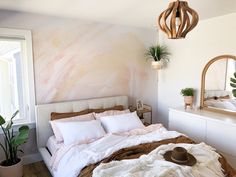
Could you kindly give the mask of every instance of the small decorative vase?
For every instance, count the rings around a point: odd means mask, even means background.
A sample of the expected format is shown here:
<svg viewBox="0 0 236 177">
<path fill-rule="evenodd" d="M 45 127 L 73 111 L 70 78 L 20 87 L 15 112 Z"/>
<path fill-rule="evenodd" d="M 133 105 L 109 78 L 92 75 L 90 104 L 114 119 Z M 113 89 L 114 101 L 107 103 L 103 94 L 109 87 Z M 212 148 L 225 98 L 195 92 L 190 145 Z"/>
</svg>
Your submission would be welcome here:
<svg viewBox="0 0 236 177">
<path fill-rule="evenodd" d="M 193 109 L 193 103 L 194 97 L 192 96 L 184 96 L 185 108 L 186 110 L 188 105 L 189 106 L 190 106 L 191 109 Z"/>
<path fill-rule="evenodd" d="M 0 177 L 23 177 L 23 168 L 22 159 L 20 159 L 20 160 L 17 164 L 10 166 L 1 166 L 0 164 Z"/>
<path fill-rule="evenodd" d="M 152 61 L 152 67 L 155 69 L 159 69 L 157 70 L 162 69 L 163 66 L 163 62 L 161 60 L 159 61 Z"/>
</svg>

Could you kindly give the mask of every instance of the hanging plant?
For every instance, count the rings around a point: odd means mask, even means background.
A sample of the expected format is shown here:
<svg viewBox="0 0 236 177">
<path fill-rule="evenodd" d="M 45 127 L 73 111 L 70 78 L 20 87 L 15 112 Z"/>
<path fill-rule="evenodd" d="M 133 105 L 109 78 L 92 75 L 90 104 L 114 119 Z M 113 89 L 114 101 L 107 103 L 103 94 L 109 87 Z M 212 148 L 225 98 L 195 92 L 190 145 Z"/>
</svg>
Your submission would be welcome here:
<svg viewBox="0 0 236 177">
<path fill-rule="evenodd" d="M 150 46 L 147 50 L 146 54 L 147 58 L 153 60 L 152 63 L 153 68 L 157 69 L 161 69 L 163 66 L 163 65 L 168 63 L 169 62 L 169 58 L 171 54 L 170 53 L 168 50 L 167 46 L 157 45 L 154 45 Z"/>
</svg>

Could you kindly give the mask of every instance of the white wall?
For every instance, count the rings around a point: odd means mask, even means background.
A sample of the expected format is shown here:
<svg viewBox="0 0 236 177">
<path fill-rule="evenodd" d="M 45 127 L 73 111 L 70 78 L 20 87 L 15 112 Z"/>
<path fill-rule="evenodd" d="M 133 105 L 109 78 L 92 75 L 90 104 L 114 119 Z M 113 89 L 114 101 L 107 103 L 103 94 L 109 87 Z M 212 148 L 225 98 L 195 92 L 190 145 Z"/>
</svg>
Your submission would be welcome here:
<svg viewBox="0 0 236 177">
<path fill-rule="evenodd" d="M 185 87 L 192 87 L 197 89 L 196 100 L 197 107 L 199 104 L 200 100 L 201 74 L 203 69 L 206 63 L 211 59 L 219 55 L 226 54 L 236 55 L 236 32 L 235 34 L 236 26 L 236 13 L 231 14 L 202 21 L 201 20 L 195 29 L 189 33 L 185 39 L 173 40 L 168 39 L 161 31 L 159 37 L 160 42 L 166 44 L 169 48 L 172 54 L 170 62 L 168 68 L 159 72 L 158 95 L 158 121 L 166 125 L 168 124 L 168 107 L 177 107 L 183 105 L 183 99 L 180 94 L 180 90 Z"/>
</svg>

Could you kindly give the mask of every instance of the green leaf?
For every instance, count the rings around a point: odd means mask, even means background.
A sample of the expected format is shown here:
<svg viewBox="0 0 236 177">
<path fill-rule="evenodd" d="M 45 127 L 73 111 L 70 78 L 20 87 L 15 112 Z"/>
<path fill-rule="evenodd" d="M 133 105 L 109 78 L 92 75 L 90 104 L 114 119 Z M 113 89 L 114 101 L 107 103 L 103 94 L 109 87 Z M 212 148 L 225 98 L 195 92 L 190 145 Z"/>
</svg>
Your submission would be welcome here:
<svg viewBox="0 0 236 177">
<path fill-rule="evenodd" d="M 9 122 L 8 123 L 5 128 L 7 131 L 11 129 L 13 124 L 13 120 L 15 116 L 19 113 L 18 109 L 12 116 Z"/>
<path fill-rule="evenodd" d="M 5 120 L 0 114 L 0 125 L 1 125 L 5 124 Z"/>
<path fill-rule="evenodd" d="M 230 85 L 231 87 L 236 88 L 236 84 L 230 83 Z"/>
<path fill-rule="evenodd" d="M 11 119 L 7 124 L 5 128 L 7 132 L 9 130 L 10 130 L 13 124 L 13 121 Z"/>
<path fill-rule="evenodd" d="M 183 96 L 194 96 L 194 89 L 192 88 L 185 88 L 181 90 L 182 97 Z"/>
<path fill-rule="evenodd" d="M 12 115 L 11 120 L 19 113 L 19 110 L 18 110 Z"/>
<path fill-rule="evenodd" d="M 25 143 L 28 138 L 29 134 L 29 127 L 27 126 L 23 126 L 19 128 L 19 130 L 18 134 L 14 137 L 12 138 L 11 142 L 14 147 L 17 147 Z"/>
<path fill-rule="evenodd" d="M 236 89 L 233 89 L 232 92 L 234 96 L 235 98 L 236 96 Z"/>
<path fill-rule="evenodd" d="M 234 88 L 232 91 L 234 97 L 236 97 L 236 88 L 235 90 L 236 86 L 236 71 L 234 74 L 234 78 L 230 78 L 231 84 L 230 82 L 230 86 Z"/>
<path fill-rule="evenodd" d="M 236 79 L 232 78 L 230 78 L 230 81 L 236 84 Z"/>
<path fill-rule="evenodd" d="M 168 49 L 166 46 L 157 45 L 153 45 L 149 47 L 146 53 L 146 54 L 148 57 L 149 58 L 154 59 L 156 61 L 164 60 L 169 61 L 170 52 L 169 54 Z"/>
<path fill-rule="evenodd" d="M 24 125 L 19 128 L 19 132 L 24 131 L 29 131 L 29 127 L 26 125 Z"/>
</svg>

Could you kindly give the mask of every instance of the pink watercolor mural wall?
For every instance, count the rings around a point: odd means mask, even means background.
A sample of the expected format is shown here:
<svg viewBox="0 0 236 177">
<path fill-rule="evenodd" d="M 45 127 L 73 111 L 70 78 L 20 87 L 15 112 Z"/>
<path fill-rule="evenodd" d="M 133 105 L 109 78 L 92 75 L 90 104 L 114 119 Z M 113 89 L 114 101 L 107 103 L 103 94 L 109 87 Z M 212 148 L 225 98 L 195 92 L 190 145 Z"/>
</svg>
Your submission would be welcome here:
<svg viewBox="0 0 236 177">
<path fill-rule="evenodd" d="M 5 27 L 31 29 L 33 36 L 33 44 L 36 96 L 37 104 L 65 101 L 98 97 L 118 95 L 128 95 L 132 98 L 139 98 L 143 99 L 152 97 L 152 95 L 145 93 L 151 88 L 147 87 L 152 84 L 153 76 L 150 65 L 145 59 L 145 48 L 155 42 L 155 33 L 148 30 L 122 26 L 77 20 L 22 13 L 3 11 L 0 20 L 0 26 Z"/>
<path fill-rule="evenodd" d="M 150 64 L 144 59 L 145 48 L 152 44 L 156 41 L 156 33 L 150 30 L 92 22 L 62 18 L 0 10 L 0 28 L 7 28 L 28 29 L 32 31 L 34 60 L 34 70 L 36 97 L 37 104 L 65 101 L 98 97 L 120 95 L 128 95 L 130 99 L 130 103 L 134 104 L 136 99 L 140 99 L 153 106 L 153 116 L 155 122 L 157 95 L 157 73 L 151 69 Z M 31 129 L 29 141 L 23 147 L 25 155 L 37 153 L 35 129 Z M 0 140 L 4 137 L 0 136 Z"/>
<path fill-rule="evenodd" d="M 34 51 L 35 65 L 35 76 L 36 84 L 37 102 L 42 103 L 55 102 L 68 100 L 117 95 L 131 95 L 132 89 L 134 82 L 139 82 L 147 80 L 148 75 L 144 70 L 145 65 L 144 52 L 144 44 L 134 35 L 124 29 L 117 29 L 112 25 L 85 24 L 79 25 L 72 23 L 65 23 L 64 25 L 60 23 L 52 23 L 40 30 L 35 30 L 34 41 L 34 46 L 37 50 Z M 145 89 L 144 85 L 137 87 L 137 91 Z"/>
</svg>

